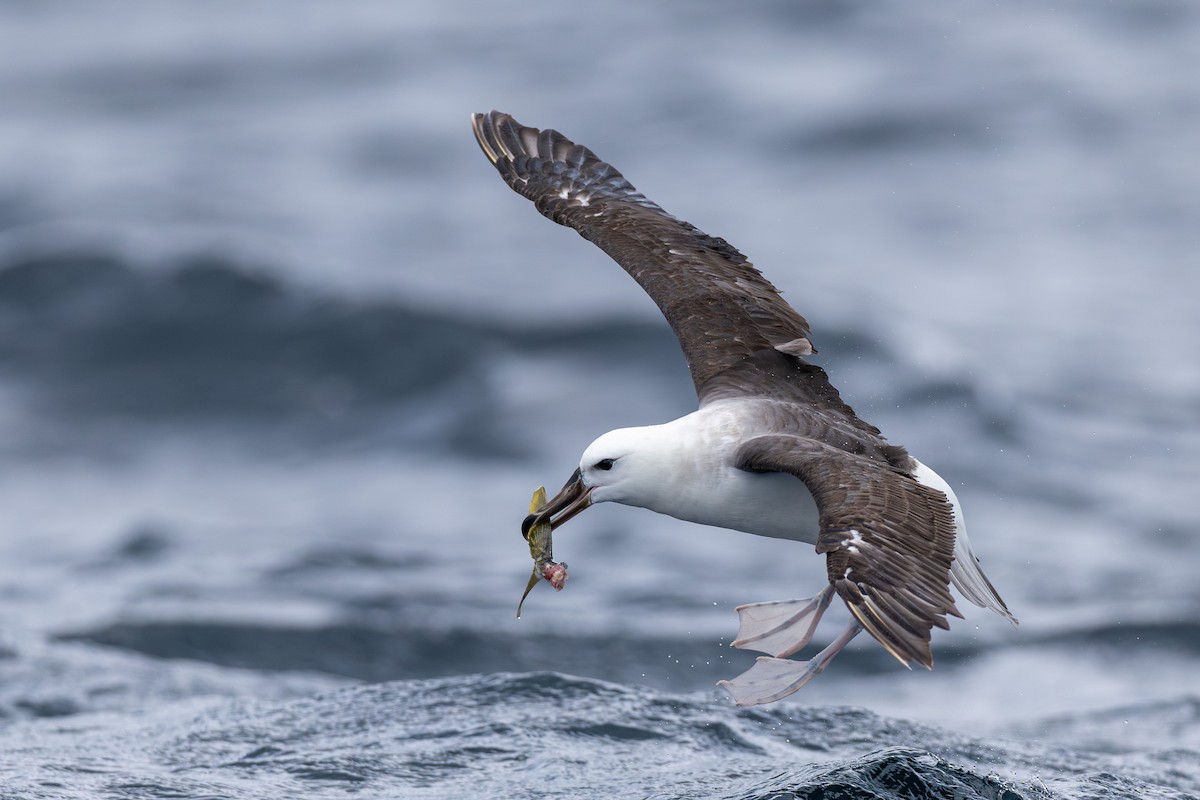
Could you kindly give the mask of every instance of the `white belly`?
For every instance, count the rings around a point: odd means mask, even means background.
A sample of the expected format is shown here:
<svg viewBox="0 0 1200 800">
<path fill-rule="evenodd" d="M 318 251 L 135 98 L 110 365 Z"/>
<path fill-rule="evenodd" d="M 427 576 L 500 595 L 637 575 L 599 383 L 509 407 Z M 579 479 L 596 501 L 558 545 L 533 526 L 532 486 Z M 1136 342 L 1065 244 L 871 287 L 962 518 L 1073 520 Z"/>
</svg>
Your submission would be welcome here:
<svg viewBox="0 0 1200 800">
<path fill-rule="evenodd" d="M 818 529 L 816 506 L 807 488 L 798 478 L 784 473 L 752 473 L 726 466 L 704 471 L 703 478 L 697 481 L 695 472 L 687 482 L 671 482 L 645 507 L 690 522 L 736 530 L 762 536 L 815 543 Z"/>
</svg>

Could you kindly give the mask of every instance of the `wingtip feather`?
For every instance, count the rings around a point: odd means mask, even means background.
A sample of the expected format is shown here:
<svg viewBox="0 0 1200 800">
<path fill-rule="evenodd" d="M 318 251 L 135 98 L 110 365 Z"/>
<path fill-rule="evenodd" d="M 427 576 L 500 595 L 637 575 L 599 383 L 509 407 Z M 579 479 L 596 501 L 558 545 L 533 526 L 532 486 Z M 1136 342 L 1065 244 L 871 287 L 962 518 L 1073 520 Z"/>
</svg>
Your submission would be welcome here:
<svg viewBox="0 0 1200 800">
<path fill-rule="evenodd" d="M 488 113 L 472 113 L 471 118 L 472 129 L 478 143 L 488 160 L 494 165 L 498 163 L 502 153 L 497 149 L 499 142 L 495 133 L 495 120 L 501 113 L 494 110 Z"/>
</svg>

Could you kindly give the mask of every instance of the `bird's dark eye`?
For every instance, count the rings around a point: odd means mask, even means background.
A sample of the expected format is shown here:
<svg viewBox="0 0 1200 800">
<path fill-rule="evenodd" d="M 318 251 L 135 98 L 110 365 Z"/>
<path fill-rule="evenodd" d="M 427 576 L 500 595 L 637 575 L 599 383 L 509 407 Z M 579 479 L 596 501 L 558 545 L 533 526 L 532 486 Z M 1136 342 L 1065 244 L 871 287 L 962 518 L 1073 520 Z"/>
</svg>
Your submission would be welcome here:
<svg viewBox="0 0 1200 800">
<path fill-rule="evenodd" d="M 600 461 L 595 464 L 595 468 L 606 471 L 611 469 L 614 464 L 614 460 L 606 458 Z"/>
</svg>

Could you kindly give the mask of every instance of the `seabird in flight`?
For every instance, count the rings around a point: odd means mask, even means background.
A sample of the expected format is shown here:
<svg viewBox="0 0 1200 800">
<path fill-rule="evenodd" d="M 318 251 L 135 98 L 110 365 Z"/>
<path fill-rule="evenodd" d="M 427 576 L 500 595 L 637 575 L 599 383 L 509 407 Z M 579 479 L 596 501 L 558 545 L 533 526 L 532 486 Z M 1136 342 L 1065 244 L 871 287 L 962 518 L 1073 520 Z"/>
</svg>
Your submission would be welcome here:
<svg viewBox="0 0 1200 800">
<path fill-rule="evenodd" d="M 608 431 L 585 449 L 578 468 L 557 495 L 523 521 L 522 532 L 548 518 L 556 528 L 592 504 L 609 501 L 638 506 L 693 522 L 811 543 L 827 560 L 828 585 L 812 598 L 740 605 L 738 637 L 732 645 L 768 653 L 743 675 L 720 683 L 739 706 L 773 702 L 800 689 L 864 628 L 901 663 L 932 667 L 931 628 L 948 629 L 947 614 L 962 618 L 949 591 L 951 582 L 967 600 L 1016 622 L 973 555 L 955 493 L 941 477 L 856 415 L 830 383 L 825 370 L 805 359 L 815 352 L 808 323 L 736 248 L 665 212 L 587 148 L 554 131 L 525 127 L 508 115 L 495 111 L 472 116 L 472 128 L 482 149 L 508 185 L 554 222 L 573 228 L 620 264 L 657 304 L 679 340 L 699 398 L 698 410 L 668 423 Z M 786 658 L 806 647 L 835 592 L 849 608 L 853 620 L 841 635 L 807 662 Z"/>
</svg>

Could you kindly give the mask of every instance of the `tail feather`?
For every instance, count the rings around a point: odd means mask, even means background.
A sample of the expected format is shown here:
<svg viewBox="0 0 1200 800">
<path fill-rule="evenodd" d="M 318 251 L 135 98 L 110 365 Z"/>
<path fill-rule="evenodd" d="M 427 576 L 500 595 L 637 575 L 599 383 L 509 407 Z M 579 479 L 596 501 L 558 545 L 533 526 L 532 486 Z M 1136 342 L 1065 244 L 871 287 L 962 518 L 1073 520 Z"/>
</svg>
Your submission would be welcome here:
<svg viewBox="0 0 1200 800">
<path fill-rule="evenodd" d="M 914 459 L 917 465 L 914 476 L 919 482 L 944 493 L 953 505 L 956 524 L 954 559 L 951 565 L 951 579 L 954 586 L 967 600 L 979 607 L 989 609 L 1006 618 L 1015 626 L 1018 622 L 983 571 L 979 559 L 972 551 L 960 505 L 951 487 L 931 468 Z"/>
</svg>

